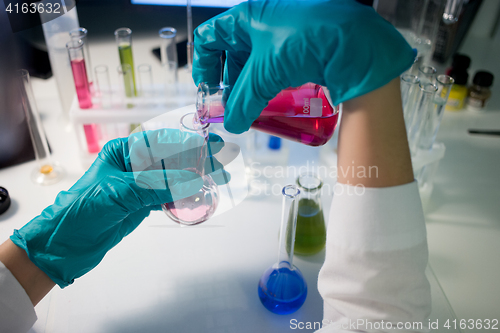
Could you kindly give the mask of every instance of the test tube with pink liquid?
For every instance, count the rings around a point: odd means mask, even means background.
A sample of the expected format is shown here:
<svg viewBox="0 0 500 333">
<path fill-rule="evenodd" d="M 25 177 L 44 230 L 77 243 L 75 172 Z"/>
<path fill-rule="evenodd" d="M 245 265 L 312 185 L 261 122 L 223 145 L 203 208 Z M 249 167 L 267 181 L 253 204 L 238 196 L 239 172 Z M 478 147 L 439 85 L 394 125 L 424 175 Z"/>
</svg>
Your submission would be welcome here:
<svg viewBox="0 0 500 333">
<path fill-rule="evenodd" d="M 84 52 L 84 44 L 82 40 L 75 39 L 65 44 L 68 52 L 73 75 L 79 106 L 82 109 L 88 109 L 92 107 L 92 101 L 88 77 L 87 78 L 87 73 Z M 89 153 L 98 153 L 100 149 L 99 143 L 98 128 L 96 124 L 84 124 L 84 130 Z"/>
</svg>

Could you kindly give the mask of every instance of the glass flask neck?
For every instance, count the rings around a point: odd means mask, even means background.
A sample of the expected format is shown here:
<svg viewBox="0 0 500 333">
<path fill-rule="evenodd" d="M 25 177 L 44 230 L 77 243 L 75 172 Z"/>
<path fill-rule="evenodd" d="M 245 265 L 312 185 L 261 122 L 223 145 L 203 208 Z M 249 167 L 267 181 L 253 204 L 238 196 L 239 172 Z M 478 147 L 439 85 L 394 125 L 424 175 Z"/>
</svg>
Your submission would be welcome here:
<svg viewBox="0 0 500 333">
<path fill-rule="evenodd" d="M 305 198 L 313 200 L 320 204 L 321 190 L 323 183 L 321 179 L 313 173 L 306 173 L 299 176 L 296 181 L 301 191 L 301 198 Z"/>
<path fill-rule="evenodd" d="M 196 113 L 188 113 L 181 117 L 180 126 L 181 143 L 185 146 L 186 151 L 191 154 L 196 153 L 196 159 L 195 164 L 191 166 L 192 171 L 198 173 L 201 177 L 213 170 L 205 170 L 207 158 L 211 158 L 209 151 L 210 147 L 208 142 L 209 136 L 209 129 L 210 124 L 201 124 L 197 118 Z"/>
<path fill-rule="evenodd" d="M 283 199 L 282 216 L 280 232 L 278 263 L 279 266 L 285 265 L 293 269 L 293 257 L 295 238 L 298 209 L 298 199 L 300 192 L 299 188 L 294 185 L 286 185 L 282 191 Z"/>
</svg>

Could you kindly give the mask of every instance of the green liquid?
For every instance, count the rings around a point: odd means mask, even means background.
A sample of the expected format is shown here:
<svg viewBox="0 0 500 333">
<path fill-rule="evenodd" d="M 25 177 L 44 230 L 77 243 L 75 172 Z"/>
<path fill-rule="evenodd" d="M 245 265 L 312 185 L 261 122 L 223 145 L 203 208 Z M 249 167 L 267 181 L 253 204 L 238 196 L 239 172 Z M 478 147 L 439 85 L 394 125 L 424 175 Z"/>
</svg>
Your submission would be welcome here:
<svg viewBox="0 0 500 333">
<path fill-rule="evenodd" d="M 324 247 L 326 242 L 326 230 L 323 212 L 319 205 L 314 200 L 308 199 L 302 199 L 299 201 L 296 232 L 294 249 L 294 253 L 300 255 L 311 255 L 321 251 Z"/>
<path fill-rule="evenodd" d="M 120 61 L 121 65 L 128 64 L 132 68 L 131 73 L 124 74 L 124 79 L 125 93 L 127 97 L 133 97 L 137 95 L 135 79 L 133 58 L 131 44 L 120 44 L 118 48 L 119 52 Z M 131 80 L 129 76 L 129 75 L 131 75 Z"/>
</svg>

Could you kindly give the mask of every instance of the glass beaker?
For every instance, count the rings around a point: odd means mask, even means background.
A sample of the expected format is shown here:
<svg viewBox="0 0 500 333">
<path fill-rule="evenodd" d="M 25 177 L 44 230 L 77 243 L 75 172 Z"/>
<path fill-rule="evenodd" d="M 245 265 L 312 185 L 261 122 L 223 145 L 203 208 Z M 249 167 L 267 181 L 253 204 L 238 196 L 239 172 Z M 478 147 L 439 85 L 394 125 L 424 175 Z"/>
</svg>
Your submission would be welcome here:
<svg viewBox="0 0 500 333">
<path fill-rule="evenodd" d="M 168 203 L 163 204 L 162 208 L 166 215 L 176 222 L 183 225 L 195 225 L 206 221 L 214 214 L 219 202 L 219 194 L 217 185 L 205 168 L 210 159 L 208 139 L 209 134 L 208 130 L 209 124 L 202 125 L 196 121 L 195 113 L 188 113 L 181 118 L 180 127 L 181 143 L 183 143 L 183 151 L 176 155 L 178 161 L 174 161 L 177 167 L 182 165 L 184 170 L 194 172 L 201 176 L 203 180 L 203 185 L 199 192 L 191 196 Z M 164 162 L 165 166 L 171 164 L 171 162 Z"/>
<path fill-rule="evenodd" d="M 293 256 L 297 219 L 298 205 L 297 201 L 300 191 L 298 187 L 294 185 L 287 185 L 282 189 L 283 200 L 282 215 L 279 244 L 278 262 L 267 269 L 260 278 L 258 286 L 258 291 L 259 297 L 263 305 L 270 311 L 277 314 L 289 314 L 298 310 L 303 304 L 307 296 L 307 285 L 303 276 L 299 269 L 293 265 Z"/>
<path fill-rule="evenodd" d="M 324 248 L 326 241 L 326 229 L 324 216 L 321 201 L 321 190 L 323 183 L 319 177 L 313 173 L 309 172 L 301 175 L 297 178 L 296 182 L 300 189 L 301 195 L 298 205 L 297 227 L 296 232 L 294 253 L 300 255 L 311 255 L 319 252 Z"/>
<path fill-rule="evenodd" d="M 31 85 L 29 72 L 24 69 L 17 71 L 17 82 L 19 89 L 20 103 L 25 115 L 37 162 L 37 166 L 33 171 L 31 175 L 32 182 L 42 185 L 48 185 L 55 184 L 63 178 L 65 174 L 65 170 L 52 160 L 46 137 L 38 112 Z"/>
<path fill-rule="evenodd" d="M 135 80 L 134 65 L 132 49 L 132 30 L 128 28 L 118 28 L 114 33 L 118 49 L 121 66 L 129 65 L 131 69 L 132 84 L 132 88 L 127 93 L 127 97 L 132 97 L 137 95 L 136 85 Z M 127 82 L 124 83 L 127 85 Z"/>
<path fill-rule="evenodd" d="M 312 146 L 320 146 L 326 143 L 333 135 L 338 119 L 338 112 L 336 108 L 331 106 L 322 87 L 313 83 L 308 83 L 298 87 L 285 89 L 269 102 L 267 106 L 253 123 L 251 127 L 257 130 L 280 137 Z M 198 88 L 196 105 L 197 113 L 201 123 L 222 123 L 224 119 L 225 103 L 231 91 L 231 86 L 220 86 L 210 87 L 202 82 Z"/>
</svg>

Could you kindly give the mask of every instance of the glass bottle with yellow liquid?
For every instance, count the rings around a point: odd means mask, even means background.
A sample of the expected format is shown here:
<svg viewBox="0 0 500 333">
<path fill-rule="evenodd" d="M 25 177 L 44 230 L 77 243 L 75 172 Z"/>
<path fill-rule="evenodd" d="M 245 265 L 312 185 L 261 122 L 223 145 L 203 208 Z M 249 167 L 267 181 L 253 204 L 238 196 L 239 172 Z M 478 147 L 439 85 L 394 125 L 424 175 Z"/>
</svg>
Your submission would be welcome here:
<svg viewBox="0 0 500 333">
<path fill-rule="evenodd" d="M 321 190 L 323 183 L 321 179 L 313 173 L 304 173 L 298 177 L 296 182 L 300 189 L 301 193 L 301 197 L 299 201 L 295 242 L 294 253 L 298 255 L 311 255 L 319 252 L 324 248 L 326 241 L 326 229 L 323 211 L 321 201 Z"/>
</svg>

